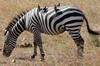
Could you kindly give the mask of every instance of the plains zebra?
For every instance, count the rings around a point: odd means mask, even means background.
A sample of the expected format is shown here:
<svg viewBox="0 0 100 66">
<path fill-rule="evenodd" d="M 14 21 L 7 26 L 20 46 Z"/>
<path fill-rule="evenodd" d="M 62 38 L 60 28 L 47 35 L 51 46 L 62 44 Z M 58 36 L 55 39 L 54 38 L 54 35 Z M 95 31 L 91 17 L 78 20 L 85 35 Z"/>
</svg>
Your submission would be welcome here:
<svg viewBox="0 0 100 66">
<path fill-rule="evenodd" d="M 13 19 L 12 21 L 8 26 L 6 30 L 6 34 L 5 32 L 6 38 L 4 44 L 3 55 L 7 57 L 9 57 L 11 55 L 12 51 L 15 47 L 16 43 L 16 41 L 19 35 L 25 30 L 32 32 L 34 35 L 34 52 L 32 56 L 30 57 L 34 59 L 37 54 L 37 46 L 39 47 L 41 55 L 41 60 L 44 60 L 44 57 L 45 55 L 43 50 L 41 37 L 41 33 L 43 33 L 51 35 L 55 35 L 60 34 L 66 31 L 68 31 L 69 34 L 75 42 L 77 46 L 77 51 L 79 56 L 83 56 L 82 53 L 83 53 L 84 45 L 84 41 L 80 34 L 80 30 L 83 22 L 85 19 L 87 26 L 88 32 L 94 35 L 100 35 L 100 33 L 93 31 L 90 29 L 88 22 L 82 11 L 76 7 L 68 6 L 56 6 L 55 4 L 55 7 L 47 7 L 49 8 L 45 7 L 45 8 L 38 6 L 38 8 L 34 8 L 31 10 L 27 12 L 24 12 Z M 18 17 L 19 16 L 21 17 Z"/>
</svg>

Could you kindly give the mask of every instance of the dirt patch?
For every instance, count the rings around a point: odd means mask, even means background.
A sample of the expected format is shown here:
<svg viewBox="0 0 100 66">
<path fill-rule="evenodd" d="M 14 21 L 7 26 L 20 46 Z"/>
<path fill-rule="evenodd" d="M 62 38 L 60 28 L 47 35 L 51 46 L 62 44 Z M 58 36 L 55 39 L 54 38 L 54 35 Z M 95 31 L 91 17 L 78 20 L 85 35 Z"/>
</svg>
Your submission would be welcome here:
<svg viewBox="0 0 100 66">
<path fill-rule="evenodd" d="M 23 45 L 19 45 L 20 48 L 25 48 L 32 47 L 32 44 L 30 43 L 24 43 Z"/>
</svg>

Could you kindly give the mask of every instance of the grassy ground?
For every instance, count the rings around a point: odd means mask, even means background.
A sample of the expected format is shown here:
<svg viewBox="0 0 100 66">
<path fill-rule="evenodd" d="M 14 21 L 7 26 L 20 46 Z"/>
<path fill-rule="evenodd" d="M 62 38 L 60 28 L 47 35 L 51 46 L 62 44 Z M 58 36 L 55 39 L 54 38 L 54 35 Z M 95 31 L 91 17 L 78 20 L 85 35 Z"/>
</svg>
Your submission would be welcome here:
<svg viewBox="0 0 100 66">
<path fill-rule="evenodd" d="M 46 56 L 45 57 L 46 60 L 43 62 L 40 61 L 40 54 L 38 50 L 38 55 L 35 60 L 30 59 L 30 55 L 31 56 L 33 52 L 33 48 L 21 48 L 17 47 L 13 52 L 11 56 L 12 57 L 7 58 L 3 57 L 2 52 L 1 50 L 0 53 L 0 66 L 100 66 L 100 47 L 96 47 L 95 45 L 100 45 L 100 36 L 91 36 L 87 33 L 86 29 L 86 25 L 84 24 L 82 28 L 82 29 L 81 33 L 85 41 L 85 46 L 84 59 L 80 60 L 76 58 L 76 46 L 73 41 L 70 37 L 67 32 L 65 32 L 62 34 L 54 36 L 42 34 L 43 45 L 45 52 Z M 4 31 L 5 28 L 14 16 L 20 12 L 24 10 L 28 10 L 35 7 L 39 4 L 42 6 L 53 6 L 55 4 L 61 3 L 61 5 L 73 5 L 78 7 L 84 12 L 87 17 L 89 21 L 89 23 L 92 29 L 95 30 L 100 31 L 100 1 L 98 0 L 0 0 L 0 49 L 4 48 L 3 47 L 4 37 L 3 35 Z M 32 33 L 27 32 L 23 32 L 19 38 L 18 37 L 17 45 L 20 45 L 24 43 L 31 43 L 31 45 L 33 41 L 33 37 Z M 24 40 L 22 39 L 27 38 Z M 15 60 L 15 62 L 12 61 Z"/>
</svg>

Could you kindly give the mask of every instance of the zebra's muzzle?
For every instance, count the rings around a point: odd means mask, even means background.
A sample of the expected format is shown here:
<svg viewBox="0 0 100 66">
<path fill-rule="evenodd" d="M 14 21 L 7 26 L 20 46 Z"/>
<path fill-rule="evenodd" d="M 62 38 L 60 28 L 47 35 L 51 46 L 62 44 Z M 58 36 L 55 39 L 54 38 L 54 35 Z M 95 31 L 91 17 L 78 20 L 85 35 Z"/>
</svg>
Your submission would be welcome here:
<svg viewBox="0 0 100 66">
<path fill-rule="evenodd" d="M 3 54 L 5 57 L 9 57 L 10 56 L 12 51 L 9 51 L 3 50 Z"/>
</svg>

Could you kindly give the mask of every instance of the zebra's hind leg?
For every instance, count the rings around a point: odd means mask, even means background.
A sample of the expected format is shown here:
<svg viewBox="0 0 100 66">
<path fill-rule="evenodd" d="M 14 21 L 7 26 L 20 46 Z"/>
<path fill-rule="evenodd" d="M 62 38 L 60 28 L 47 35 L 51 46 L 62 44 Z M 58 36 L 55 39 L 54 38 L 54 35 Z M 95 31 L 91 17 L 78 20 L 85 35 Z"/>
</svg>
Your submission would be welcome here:
<svg viewBox="0 0 100 66">
<path fill-rule="evenodd" d="M 37 45 L 39 47 L 41 56 L 41 61 L 45 60 L 44 59 L 44 55 L 45 57 L 44 51 L 42 45 L 41 35 L 39 30 L 35 30 L 34 33 L 34 53 L 32 57 L 32 58 L 36 58 L 35 57 L 37 54 Z"/>
<path fill-rule="evenodd" d="M 84 41 L 80 35 L 80 38 L 76 40 L 74 40 L 77 46 L 77 52 L 78 58 L 83 58 L 84 56 L 83 57 L 84 47 Z"/>
<path fill-rule="evenodd" d="M 69 33 L 73 39 L 75 43 L 77 46 L 77 52 L 78 58 L 83 58 L 84 56 L 83 57 L 84 47 L 84 41 L 79 32 L 81 31 L 75 31 L 77 32 L 73 31 L 75 32 L 72 31 L 70 32 Z"/>
</svg>

